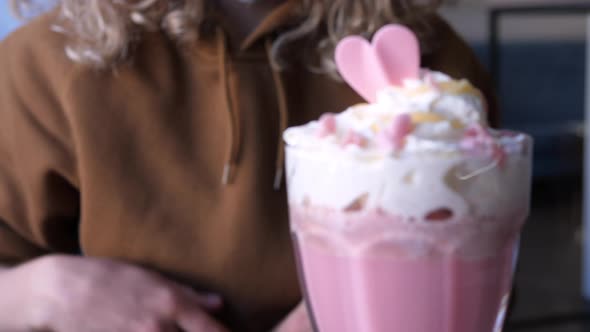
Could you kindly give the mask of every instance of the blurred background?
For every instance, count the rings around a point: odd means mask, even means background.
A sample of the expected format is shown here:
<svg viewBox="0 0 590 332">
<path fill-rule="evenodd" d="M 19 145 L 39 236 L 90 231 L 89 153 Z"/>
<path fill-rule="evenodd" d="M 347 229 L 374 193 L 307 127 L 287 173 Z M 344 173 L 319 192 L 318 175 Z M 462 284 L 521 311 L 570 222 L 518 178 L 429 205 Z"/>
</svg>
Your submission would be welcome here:
<svg viewBox="0 0 590 332">
<path fill-rule="evenodd" d="M 0 39 L 4 38 L 11 30 L 15 29 L 18 25 L 17 21 L 11 14 L 9 9 L 8 0 L 2 0 L 0 3 Z"/>
<path fill-rule="evenodd" d="M 590 331 L 590 314 L 582 295 L 582 222 L 584 127 L 586 65 L 586 39 L 590 10 L 590 1 L 544 0 L 454 0 L 443 7 L 441 13 L 470 43 L 485 65 L 492 69 L 498 85 L 498 93 L 502 108 L 502 127 L 525 131 L 533 135 L 536 141 L 535 156 L 535 176 L 531 217 L 524 233 L 519 267 L 516 278 L 517 283 L 514 307 L 509 319 L 507 331 L 571 332 Z M 9 15 L 7 1 L 0 1 L 0 39 L 16 27 L 18 22 Z M 489 39 L 496 32 L 498 46 L 491 49 Z M 491 25 L 494 14 L 497 20 L 495 27 Z"/>
</svg>

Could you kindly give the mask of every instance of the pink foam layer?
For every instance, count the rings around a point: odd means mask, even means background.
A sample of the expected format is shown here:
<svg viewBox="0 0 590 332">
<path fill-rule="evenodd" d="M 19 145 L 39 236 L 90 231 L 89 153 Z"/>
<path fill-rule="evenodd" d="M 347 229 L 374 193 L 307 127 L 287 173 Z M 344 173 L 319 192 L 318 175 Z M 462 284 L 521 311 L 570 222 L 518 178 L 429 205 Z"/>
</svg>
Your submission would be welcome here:
<svg viewBox="0 0 590 332">
<path fill-rule="evenodd" d="M 444 256 L 451 254 L 467 259 L 480 258 L 493 255 L 510 243 L 515 242 L 526 218 L 526 210 L 514 212 L 510 218 L 480 217 L 451 222 L 443 220 L 434 220 L 430 222 L 416 222 L 387 214 L 379 210 L 347 212 L 309 206 L 291 206 L 290 210 L 292 230 L 307 242 L 313 242 L 339 255 L 358 255 L 365 251 L 375 251 L 375 248 L 387 248 L 387 250 L 377 250 L 380 254 L 397 257 Z"/>
</svg>

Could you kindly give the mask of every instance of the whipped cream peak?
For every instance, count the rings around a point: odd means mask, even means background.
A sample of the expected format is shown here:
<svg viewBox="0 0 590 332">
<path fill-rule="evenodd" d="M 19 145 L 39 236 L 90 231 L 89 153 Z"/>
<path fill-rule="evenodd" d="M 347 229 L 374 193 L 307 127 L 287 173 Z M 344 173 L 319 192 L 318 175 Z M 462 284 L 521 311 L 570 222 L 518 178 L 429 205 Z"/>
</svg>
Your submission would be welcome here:
<svg viewBox="0 0 590 332">
<path fill-rule="evenodd" d="M 443 73 L 423 69 L 418 79 L 405 79 L 401 85 L 391 85 L 379 91 L 375 103 L 364 103 L 352 106 L 340 114 L 326 114 L 318 120 L 303 126 L 288 129 L 285 134 L 285 140 L 289 145 L 307 148 L 332 150 L 337 149 L 369 154 L 390 155 L 406 152 L 460 152 L 468 148 L 489 149 L 487 144 L 475 144 L 468 134 L 475 128 L 480 128 L 487 133 L 486 110 L 486 103 L 482 93 L 467 80 L 456 80 Z"/>
</svg>

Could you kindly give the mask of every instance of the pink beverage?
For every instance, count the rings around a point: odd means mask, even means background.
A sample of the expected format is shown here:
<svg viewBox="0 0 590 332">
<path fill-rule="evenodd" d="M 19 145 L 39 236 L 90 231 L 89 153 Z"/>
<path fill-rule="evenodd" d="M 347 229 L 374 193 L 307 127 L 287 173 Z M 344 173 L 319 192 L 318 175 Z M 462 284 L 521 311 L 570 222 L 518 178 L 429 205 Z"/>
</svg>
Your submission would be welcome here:
<svg viewBox="0 0 590 332">
<path fill-rule="evenodd" d="M 519 236 L 529 210 L 532 140 L 524 134 L 491 130 L 487 125 L 484 100 L 481 93 L 465 80 L 456 80 L 441 73 L 423 70 L 418 78 L 405 79 L 402 84 L 383 87 L 371 103 L 353 106 L 339 114 L 330 114 L 308 124 L 288 129 L 284 135 L 287 146 L 287 176 L 291 225 L 303 290 L 317 332 L 501 332 L 510 292 Z"/>
<path fill-rule="evenodd" d="M 309 303 L 318 331 L 367 332 L 391 331 L 442 332 L 457 332 L 500 331 L 510 292 L 518 229 L 490 229 L 473 236 L 473 241 L 488 241 L 487 255 L 480 257 L 464 257 L 457 253 L 436 252 L 437 247 L 429 248 L 427 257 L 415 255 L 413 245 L 403 240 L 388 238 L 380 240 L 378 233 L 368 236 L 375 240 L 361 249 L 363 239 L 335 239 L 324 229 L 315 227 L 327 218 L 332 218 L 333 222 L 346 223 L 371 223 L 401 225 L 400 221 L 377 212 L 358 215 L 349 213 L 329 212 L 303 207 L 293 209 L 291 216 L 295 225 L 294 235 L 303 282 L 308 295 Z M 515 219 L 502 221 L 498 220 L 488 221 L 514 225 L 522 224 Z M 429 231 L 417 228 L 411 231 L 421 234 Z M 437 234 L 444 240 L 452 234 Z M 395 230 L 393 225 L 388 232 L 409 230 Z M 494 237 L 495 243 L 489 243 L 489 237 Z M 472 242 L 473 250 L 479 250 Z M 451 232 L 452 227 L 444 232 Z"/>
</svg>

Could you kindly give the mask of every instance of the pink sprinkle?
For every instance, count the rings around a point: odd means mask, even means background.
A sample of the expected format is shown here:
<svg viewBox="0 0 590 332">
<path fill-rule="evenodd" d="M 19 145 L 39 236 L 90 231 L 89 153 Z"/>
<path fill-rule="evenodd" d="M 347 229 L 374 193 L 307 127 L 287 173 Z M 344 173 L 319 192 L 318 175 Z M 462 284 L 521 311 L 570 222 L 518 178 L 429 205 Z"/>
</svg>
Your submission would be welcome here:
<svg viewBox="0 0 590 332">
<path fill-rule="evenodd" d="M 461 148 L 466 151 L 472 151 L 477 149 L 479 145 L 477 141 L 477 140 L 474 139 L 470 137 L 466 137 L 461 140 L 460 145 Z"/>
<path fill-rule="evenodd" d="M 383 133 L 382 142 L 386 147 L 391 148 L 395 150 L 399 150 L 403 147 L 406 136 L 412 132 L 413 128 L 412 122 L 411 118 L 409 114 L 401 114 L 394 118 L 390 125 L 385 129 Z"/>
<path fill-rule="evenodd" d="M 472 126 L 465 131 L 463 139 L 460 143 L 462 149 L 469 152 L 473 152 L 487 150 L 494 142 L 489 134 L 484 127 L 479 124 Z"/>
<path fill-rule="evenodd" d="M 502 167 L 506 164 L 507 156 L 507 154 L 503 147 L 502 147 L 498 144 L 494 144 L 493 154 L 493 158 L 498 161 L 498 164 Z"/>
<path fill-rule="evenodd" d="M 491 157 L 499 163 L 500 167 L 504 165 L 507 157 L 506 152 L 494 139 L 490 132 L 486 128 L 479 124 L 477 124 L 466 130 L 463 140 L 460 143 L 461 148 L 466 152 L 471 153 L 483 153 Z"/>
<path fill-rule="evenodd" d="M 478 130 L 473 127 L 469 127 L 464 133 L 464 138 L 474 138 L 478 136 Z"/>
<path fill-rule="evenodd" d="M 485 127 L 484 127 L 480 124 L 474 124 L 467 129 L 465 133 L 465 136 L 469 137 L 486 138 L 491 138 L 491 136 Z"/>
<path fill-rule="evenodd" d="M 517 132 L 512 131 L 508 130 L 503 130 L 500 132 L 500 136 L 502 137 L 506 137 L 513 138 L 518 136 L 521 135 Z"/>
<path fill-rule="evenodd" d="M 427 85 L 428 85 L 437 91 L 440 91 L 441 89 L 439 84 L 435 80 L 432 73 L 429 71 L 427 71 L 424 78 Z"/>
<path fill-rule="evenodd" d="M 336 133 L 337 129 L 337 125 L 336 116 L 332 113 L 326 113 L 321 116 L 319 120 L 319 128 L 317 134 L 320 138 L 322 138 Z"/>
<path fill-rule="evenodd" d="M 364 147 L 366 143 L 366 141 L 364 137 L 358 133 L 350 129 L 344 137 L 342 142 L 342 146 L 355 145 L 360 147 Z"/>
</svg>

